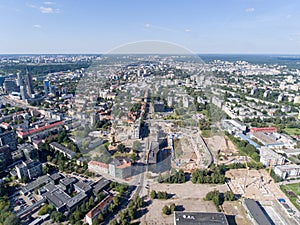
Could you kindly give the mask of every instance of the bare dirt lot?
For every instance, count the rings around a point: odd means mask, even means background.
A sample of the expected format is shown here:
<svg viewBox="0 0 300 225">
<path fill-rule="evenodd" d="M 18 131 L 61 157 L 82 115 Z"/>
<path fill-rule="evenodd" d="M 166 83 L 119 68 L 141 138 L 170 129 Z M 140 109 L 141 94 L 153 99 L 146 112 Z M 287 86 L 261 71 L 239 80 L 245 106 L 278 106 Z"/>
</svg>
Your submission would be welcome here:
<svg viewBox="0 0 300 225">
<path fill-rule="evenodd" d="M 219 185 L 199 184 L 195 184 L 188 182 L 184 184 L 161 184 L 159 183 L 151 185 L 150 190 L 162 191 L 166 191 L 167 193 L 172 195 L 172 198 L 167 200 L 157 200 L 156 198 L 148 208 L 148 213 L 141 220 L 147 224 L 155 225 L 153 224 L 162 225 L 173 224 L 173 215 L 168 216 L 162 215 L 162 209 L 164 205 L 169 205 L 175 202 L 177 209 L 186 211 L 207 212 L 217 212 L 217 209 L 211 201 L 204 201 L 203 197 L 204 198 L 207 192 L 212 191 L 215 189 L 219 190 L 220 192 L 224 192 L 228 190 L 227 185 Z"/>
<path fill-rule="evenodd" d="M 231 140 L 224 136 L 213 136 L 209 138 L 205 138 L 205 142 L 207 143 L 208 147 L 212 153 L 214 157 L 216 163 L 221 163 L 225 164 L 235 159 L 239 152 L 235 145 L 233 144 Z M 219 158 L 219 160 L 216 159 Z M 219 154 L 218 152 L 219 150 Z"/>
</svg>

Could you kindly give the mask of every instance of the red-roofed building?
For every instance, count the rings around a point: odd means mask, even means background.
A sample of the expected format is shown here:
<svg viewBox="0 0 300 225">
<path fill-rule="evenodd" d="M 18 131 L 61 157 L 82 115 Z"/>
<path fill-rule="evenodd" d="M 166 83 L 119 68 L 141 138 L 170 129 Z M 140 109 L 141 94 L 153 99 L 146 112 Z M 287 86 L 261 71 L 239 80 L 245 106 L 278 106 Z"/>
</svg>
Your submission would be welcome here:
<svg viewBox="0 0 300 225">
<path fill-rule="evenodd" d="M 111 203 L 113 198 L 113 196 L 109 195 L 107 195 L 104 199 L 91 210 L 86 214 L 85 218 L 85 222 L 89 224 L 90 225 L 92 225 L 94 219 L 98 217 L 99 214 L 106 211 L 108 207 Z"/>
<path fill-rule="evenodd" d="M 60 121 L 49 125 L 47 125 L 40 127 L 28 130 L 29 131 L 18 131 L 17 133 L 18 137 L 23 138 L 27 138 L 27 137 L 37 133 L 42 132 L 48 130 L 50 130 L 57 127 L 64 125 L 64 121 Z"/>
<path fill-rule="evenodd" d="M 99 174 L 104 173 L 106 173 L 107 174 L 109 169 L 109 165 L 101 162 L 95 161 L 90 161 L 88 164 L 88 170 L 93 171 L 91 172 L 101 173 Z"/>
<path fill-rule="evenodd" d="M 277 132 L 277 128 L 275 127 L 264 127 L 260 128 L 252 127 L 254 128 L 250 128 L 250 132 L 252 133 L 259 132 L 263 132 L 270 133 Z"/>
</svg>

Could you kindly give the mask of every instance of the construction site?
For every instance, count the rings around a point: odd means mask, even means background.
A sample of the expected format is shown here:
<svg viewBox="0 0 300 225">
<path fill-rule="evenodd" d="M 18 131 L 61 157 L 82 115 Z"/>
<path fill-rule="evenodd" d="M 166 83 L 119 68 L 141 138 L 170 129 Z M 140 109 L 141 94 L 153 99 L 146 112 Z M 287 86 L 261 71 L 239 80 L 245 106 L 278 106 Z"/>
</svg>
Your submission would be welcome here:
<svg viewBox="0 0 300 225">
<path fill-rule="evenodd" d="M 240 197 L 242 199 L 252 199 L 259 203 L 265 212 L 270 218 L 270 220 L 274 222 L 274 224 L 284 225 L 289 224 L 293 225 L 298 224 L 296 220 L 298 217 L 298 211 L 290 201 L 286 197 L 284 193 L 280 190 L 279 185 L 275 183 L 269 174 L 269 171 L 262 169 L 263 170 L 245 169 L 237 169 L 233 170 L 226 171 L 226 176 L 228 179 L 228 184 L 229 188 L 233 191 L 235 195 Z M 292 214 L 288 213 L 284 206 L 292 207 L 291 208 L 294 213 Z M 277 201 L 280 199 L 285 199 L 286 203 L 287 204 L 283 205 Z"/>
<path fill-rule="evenodd" d="M 181 134 L 171 138 L 170 142 L 173 147 L 173 166 L 176 168 L 180 168 L 186 171 L 192 171 L 197 168 L 206 168 L 213 163 L 213 155 L 208 147 L 197 129 L 192 130 L 190 129 L 186 129 L 182 128 L 180 133 Z"/>
</svg>

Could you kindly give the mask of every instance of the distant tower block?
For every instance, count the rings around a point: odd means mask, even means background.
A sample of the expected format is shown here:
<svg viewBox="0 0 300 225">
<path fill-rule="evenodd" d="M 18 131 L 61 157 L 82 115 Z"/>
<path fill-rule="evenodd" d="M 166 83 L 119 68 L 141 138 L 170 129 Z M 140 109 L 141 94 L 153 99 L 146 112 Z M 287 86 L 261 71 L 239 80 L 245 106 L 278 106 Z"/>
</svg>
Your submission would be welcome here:
<svg viewBox="0 0 300 225">
<path fill-rule="evenodd" d="M 96 113 L 91 113 L 90 116 L 90 125 L 93 126 L 96 124 L 97 120 L 98 120 L 97 115 Z"/>
<path fill-rule="evenodd" d="M 44 80 L 43 84 L 44 82 L 44 89 L 45 95 L 48 95 L 50 91 L 50 85 L 51 85 L 49 80 Z"/>
<path fill-rule="evenodd" d="M 17 86 L 21 86 L 22 84 L 22 78 L 20 73 L 17 73 Z"/>
<path fill-rule="evenodd" d="M 186 97 L 183 97 L 183 107 L 188 108 L 189 106 L 189 101 L 188 97 L 184 96 Z"/>
<path fill-rule="evenodd" d="M 172 96 L 168 96 L 167 101 L 168 107 L 172 107 L 174 103 L 173 98 Z"/>
<path fill-rule="evenodd" d="M 26 100 L 27 98 L 26 91 L 24 86 L 20 86 L 20 92 L 22 100 Z"/>
<path fill-rule="evenodd" d="M 185 81 L 187 86 L 188 85 L 191 83 L 191 80 L 188 78 L 187 77 Z"/>
<path fill-rule="evenodd" d="M 139 78 L 141 74 L 141 70 L 139 68 L 137 71 L 137 75 Z"/>
<path fill-rule="evenodd" d="M 32 94 L 34 94 L 33 88 L 33 84 L 32 77 L 27 68 L 26 69 L 26 77 L 27 89 L 27 93 L 30 98 L 32 97 Z"/>
</svg>

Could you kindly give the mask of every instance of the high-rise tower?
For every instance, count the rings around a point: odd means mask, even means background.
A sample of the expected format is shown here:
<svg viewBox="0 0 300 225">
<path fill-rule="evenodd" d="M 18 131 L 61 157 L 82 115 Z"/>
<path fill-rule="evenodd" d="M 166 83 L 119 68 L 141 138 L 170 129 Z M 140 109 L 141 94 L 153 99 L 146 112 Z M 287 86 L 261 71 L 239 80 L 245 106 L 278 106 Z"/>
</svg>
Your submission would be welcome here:
<svg viewBox="0 0 300 225">
<path fill-rule="evenodd" d="M 30 98 L 31 98 L 32 94 L 34 94 L 33 86 L 32 77 L 28 70 L 28 68 L 26 68 L 26 77 L 27 89 L 27 93 Z"/>
</svg>

